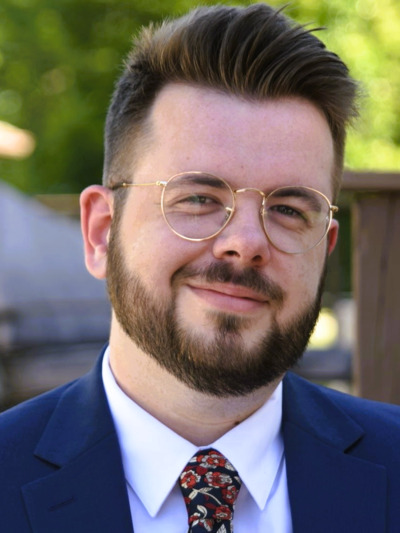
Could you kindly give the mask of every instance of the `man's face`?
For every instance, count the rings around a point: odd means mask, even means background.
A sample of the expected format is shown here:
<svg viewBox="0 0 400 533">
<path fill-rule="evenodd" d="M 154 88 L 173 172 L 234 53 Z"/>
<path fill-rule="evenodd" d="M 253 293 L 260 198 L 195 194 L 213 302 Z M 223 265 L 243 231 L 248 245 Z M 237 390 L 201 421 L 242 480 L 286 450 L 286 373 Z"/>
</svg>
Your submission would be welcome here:
<svg viewBox="0 0 400 533">
<path fill-rule="evenodd" d="M 248 393 L 279 378 L 301 356 L 318 315 L 323 275 L 327 253 L 333 248 L 337 229 L 335 222 L 327 239 L 315 248 L 303 254 L 289 255 L 274 248 L 265 235 L 259 216 L 261 201 L 259 193 L 248 192 L 238 195 L 236 212 L 228 226 L 215 238 L 200 242 L 185 241 L 173 233 L 164 222 L 160 207 L 161 189 L 156 186 L 131 189 L 118 224 L 112 226 L 107 263 L 107 280 L 114 313 L 113 323 L 140 348 L 192 388 L 219 396 Z M 222 177 L 234 188 L 254 187 L 267 193 L 281 186 L 300 185 L 315 188 L 331 198 L 331 178 L 334 158 L 332 138 L 325 117 L 311 104 L 298 98 L 264 102 L 252 102 L 209 90 L 185 85 L 168 85 L 158 96 L 150 115 L 151 141 L 136 166 L 135 175 L 125 177 L 126 181 L 142 183 L 164 180 L 177 173 L 198 170 Z"/>
</svg>

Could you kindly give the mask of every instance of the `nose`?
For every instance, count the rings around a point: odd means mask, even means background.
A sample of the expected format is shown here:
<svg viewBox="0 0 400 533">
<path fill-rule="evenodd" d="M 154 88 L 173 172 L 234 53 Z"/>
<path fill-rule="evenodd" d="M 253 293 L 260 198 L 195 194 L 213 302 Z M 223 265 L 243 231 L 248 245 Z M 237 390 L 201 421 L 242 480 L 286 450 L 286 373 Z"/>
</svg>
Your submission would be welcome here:
<svg viewBox="0 0 400 533">
<path fill-rule="evenodd" d="M 242 267 L 261 267 L 270 260 L 271 246 L 265 233 L 260 215 L 261 208 L 260 195 L 249 190 L 249 197 L 236 198 L 236 208 L 232 218 L 229 223 L 219 235 L 214 239 L 213 248 L 213 254 L 218 259 L 223 259 Z"/>
</svg>

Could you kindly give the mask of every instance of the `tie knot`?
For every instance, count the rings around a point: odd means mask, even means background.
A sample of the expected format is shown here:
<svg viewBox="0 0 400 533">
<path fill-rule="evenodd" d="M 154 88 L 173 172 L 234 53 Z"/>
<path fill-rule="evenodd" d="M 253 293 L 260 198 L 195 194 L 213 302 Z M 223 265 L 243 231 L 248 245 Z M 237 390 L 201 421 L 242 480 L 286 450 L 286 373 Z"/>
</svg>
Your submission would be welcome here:
<svg viewBox="0 0 400 533">
<path fill-rule="evenodd" d="M 232 464 L 219 452 L 212 449 L 199 451 L 189 462 L 184 469 L 179 479 L 180 485 L 188 511 L 189 533 L 204 533 L 204 531 L 215 533 L 229 533 L 233 532 L 232 523 L 234 508 L 241 484 L 241 480 Z"/>
</svg>

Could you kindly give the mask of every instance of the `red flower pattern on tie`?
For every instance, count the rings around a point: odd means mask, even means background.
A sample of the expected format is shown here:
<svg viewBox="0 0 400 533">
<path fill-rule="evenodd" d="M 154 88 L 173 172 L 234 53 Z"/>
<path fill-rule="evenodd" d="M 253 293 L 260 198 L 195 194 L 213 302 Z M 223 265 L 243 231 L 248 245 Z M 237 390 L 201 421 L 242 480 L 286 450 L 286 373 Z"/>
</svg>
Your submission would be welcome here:
<svg viewBox="0 0 400 533">
<path fill-rule="evenodd" d="M 180 485 L 187 508 L 189 528 L 188 533 L 233 533 L 233 527 L 232 522 L 235 504 L 241 484 L 238 474 L 230 462 L 219 452 L 213 449 L 199 451 L 188 463 L 179 478 Z"/>
</svg>

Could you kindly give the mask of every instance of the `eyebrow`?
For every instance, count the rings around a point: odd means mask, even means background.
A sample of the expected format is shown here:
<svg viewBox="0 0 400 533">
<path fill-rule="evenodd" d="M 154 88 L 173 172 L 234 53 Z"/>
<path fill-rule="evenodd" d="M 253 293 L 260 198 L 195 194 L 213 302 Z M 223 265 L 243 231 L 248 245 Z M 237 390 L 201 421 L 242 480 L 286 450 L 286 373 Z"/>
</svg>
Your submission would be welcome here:
<svg viewBox="0 0 400 533">
<path fill-rule="evenodd" d="M 227 186 L 221 178 L 215 177 L 211 175 L 205 174 L 191 174 L 189 173 L 180 177 L 183 179 L 189 181 L 194 184 L 204 185 L 208 185 L 217 188 L 226 188 Z"/>
<path fill-rule="evenodd" d="M 321 211 L 321 203 L 313 192 L 306 189 L 299 188 L 295 187 L 291 188 L 292 187 L 284 187 L 286 188 L 279 189 L 274 193 L 274 197 L 284 198 L 289 197 L 294 197 L 304 199 L 308 202 L 311 208 L 316 211 Z"/>
</svg>

